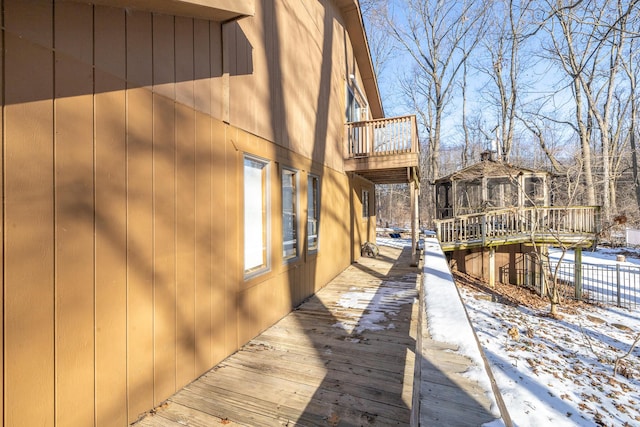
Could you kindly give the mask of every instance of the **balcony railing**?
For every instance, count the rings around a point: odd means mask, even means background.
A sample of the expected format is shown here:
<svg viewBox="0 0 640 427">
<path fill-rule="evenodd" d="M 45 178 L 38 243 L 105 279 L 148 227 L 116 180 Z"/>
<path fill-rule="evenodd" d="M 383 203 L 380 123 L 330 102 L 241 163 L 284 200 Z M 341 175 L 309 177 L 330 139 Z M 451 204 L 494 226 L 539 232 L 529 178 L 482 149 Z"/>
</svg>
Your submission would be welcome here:
<svg viewBox="0 0 640 427">
<path fill-rule="evenodd" d="M 345 159 L 394 155 L 406 153 L 419 153 L 419 148 L 415 116 L 402 116 L 404 117 L 389 118 L 358 122 L 354 122 L 346 124 L 346 140 Z"/>
<path fill-rule="evenodd" d="M 599 207 L 595 206 L 579 207 L 534 207 L 519 209 L 515 208 L 503 209 L 476 214 L 464 215 L 449 219 L 435 221 L 436 225 L 436 233 L 444 250 L 449 250 L 458 247 L 483 246 L 493 246 L 501 244 L 529 242 L 534 243 L 571 243 L 584 245 L 594 240 L 599 230 Z"/>
</svg>

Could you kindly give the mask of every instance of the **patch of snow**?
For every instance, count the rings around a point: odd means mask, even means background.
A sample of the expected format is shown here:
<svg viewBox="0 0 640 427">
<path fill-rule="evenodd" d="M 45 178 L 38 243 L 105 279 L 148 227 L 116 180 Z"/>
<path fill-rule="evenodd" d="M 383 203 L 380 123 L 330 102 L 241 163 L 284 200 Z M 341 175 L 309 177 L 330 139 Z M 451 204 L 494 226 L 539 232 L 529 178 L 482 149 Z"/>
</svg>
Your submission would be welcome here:
<svg viewBox="0 0 640 427">
<path fill-rule="evenodd" d="M 382 237 L 378 236 L 376 239 L 376 244 L 380 246 L 384 246 L 402 249 L 402 248 L 407 247 L 411 247 L 412 241 L 411 239 L 401 238 L 394 238 Z"/>
<path fill-rule="evenodd" d="M 382 324 L 390 321 L 393 317 L 397 315 L 397 309 L 398 305 L 412 304 L 416 301 L 417 289 L 406 289 L 408 283 L 400 282 L 388 281 L 376 289 L 365 289 L 358 291 L 353 291 L 343 294 L 337 304 L 340 307 L 351 309 L 361 310 L 364 312 L 353 315 L 353 323 L 339 322 L 350 333 L 354 331 L 360 333 L 366 330 L 376 331 L 395 328 L 394 323 Z"/>
<path fill-rule="evenodd" d="M 622 252 L 620 249 L 603 248 L 598 247 L 597 251 L 583 250 L 582 253 L 582 262 L 585 264 L 601 264 L 614 265 L 618 264 L 622 265 L 635 266 L 640 265 L 640 258 L 635 258 L 627 257 L 626 262 L 620 262 L 616 261 L 616 255 Z M 559 248 L 549 248 L 549 256 L 550 260 L 555 261 L 559 260 L 562 252 Z M 562 261 L 575 262 L 575 254 L 573 250 L 567 250 L 565 255 Z M 640 257 L 640 253 L 639 251 L 638 257 Z"/>
<path fill-rule="evenodd" d="M 488 376 L 486 372 L 480 350 L 469 322 L 463 305 L 454 282 L 446 260 L 436 239 L 429 238 L 425 239 L 424 272 L 423 281 L 428 330 L 432 339 L 441 342 L 453 345 L 457 348 L 457 352 L 469 358 L 472 362 L 472 366 L 464 375 L 479 383 L 493 402 L 492 410 L 496 416 L 500 416 Z"/>
</svg>

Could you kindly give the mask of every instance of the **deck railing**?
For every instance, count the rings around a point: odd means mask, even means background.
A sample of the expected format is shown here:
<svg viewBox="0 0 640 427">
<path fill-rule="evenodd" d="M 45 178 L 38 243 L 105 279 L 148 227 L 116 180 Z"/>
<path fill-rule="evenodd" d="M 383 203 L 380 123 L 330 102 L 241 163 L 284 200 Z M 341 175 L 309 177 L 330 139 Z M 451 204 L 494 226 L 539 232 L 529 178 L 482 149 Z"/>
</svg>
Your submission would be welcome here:
<svg viewBox="0 0 640 427">
<path fill-rule="evenodd" d="M 346 137 L 345 158 L 353 158 L 391 155 L 405 153 L 419 153 L 419 147 L 417 134 L 416 117 L 412 115 L 400 117 L 380 119 L 367 121 L 347 123 L 346 128 Z"/>
<path fill-rule="evenodd" d="M 559 243 L 570 237 L 591 236 L 595 237 L 599 230 L 599 207 L 595 206 L 579 207 L 538 207 L 501 209 L 482 213 L 463 215 L 450 219 L 436 220 L 436 234 L 442 245 L 474 242 L 480 245 L 489 244 L 498 240 L 506 241 L 515 237 L 536 239 L 536 235 L 541 236 L 547 241 L 557 238 Z"/>
</svg>

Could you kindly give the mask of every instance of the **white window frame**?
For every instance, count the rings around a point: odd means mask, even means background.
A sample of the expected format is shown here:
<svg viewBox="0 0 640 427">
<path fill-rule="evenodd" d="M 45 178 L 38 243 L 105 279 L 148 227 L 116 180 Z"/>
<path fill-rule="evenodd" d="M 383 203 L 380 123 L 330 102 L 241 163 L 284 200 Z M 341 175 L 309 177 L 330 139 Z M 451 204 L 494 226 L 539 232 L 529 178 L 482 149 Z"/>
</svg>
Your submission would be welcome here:
<svg viewBox="0 0 640 427">
<path fill-rule="evenodd" d="M 320 198 L 320 177 L 309 173 L 307 184 L 307 250 L 311 253 L 317 252 L 319 248 L 319 220 Z"/>
<path fill-rule="evenodd" d="M 299 237 L 299 181 L 299 174 L 297 170 L 283 166 L 281 173 L 282 218 L 282 231 L 283 261 L 289 262 L 296 260 L 299 256 L 300 252 Z M 292 193 L 290 199 L 284 196 L 287 188 L 291 188 Z M 287 230 L 289 222 L 294 230 Z M 286 215 L 294 216 L 291 222 Z M 289 245 L 292 245 L 293 252 L 290 252 Z M 285 187 L 285 183 L 290 183 L 290 186 Z M 293 234 L 288 236 L 288 231 Z M 289 200 L 290 205 L 286 204 Z"/>
<path fill-rule="evenodd" d="M 270 270 L 271 255 L 270 250 L 271 233 L 270 204 L 270 161 L 255 156 L 245 155 L 243 161 L 243 217 L 244 251 L 243 264 L 245 280 Z M 259 180 L 259 190 L 257 184 Z"/>
</svg>

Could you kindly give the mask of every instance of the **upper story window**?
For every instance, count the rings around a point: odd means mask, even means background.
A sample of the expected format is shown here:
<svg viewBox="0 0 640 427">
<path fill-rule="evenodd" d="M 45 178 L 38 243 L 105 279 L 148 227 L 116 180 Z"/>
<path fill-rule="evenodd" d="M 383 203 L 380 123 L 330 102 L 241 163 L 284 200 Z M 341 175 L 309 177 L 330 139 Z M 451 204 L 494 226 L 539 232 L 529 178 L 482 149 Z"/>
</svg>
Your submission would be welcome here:
<svg viewBox="0 0 640 427">
<path fill-rule="evenodd" d="M 357 122 L 362 120 L 362 109 L 361 105 L 358 101 L 354 92 L 351 87 L 348 86 L 347 89 L 346 116 L 346 122 Z"/>
<path fill-rule="evenodd" d="M 369 119 L 368 105 L 366 97 L 359 85 L 356 76 L 350 73 L 347 85 L 346 114 L 346 122 L 354 122 L 365 121 Z"/>
<path fill-rule="evenodd" d="M 283 260 L 290 260 L 298 257 L 298 227 L 297 223 L 298 213 L 297 175 L 296 171 L 288 169 L 282 169 L 282 212 L 283 234 Z"/>
<path fill-rule="evenodd" d="M 245 277 L 254 276 L 269 269 L 269 240 L 270 236 L 269 221 L 269 190 L 268 181 L 269 177 L 268 168 L 269 163 L 262 159 L 246 156 L 244 160 L 243 174 L 244 180 L 244 271 Z"/>
</svg>

